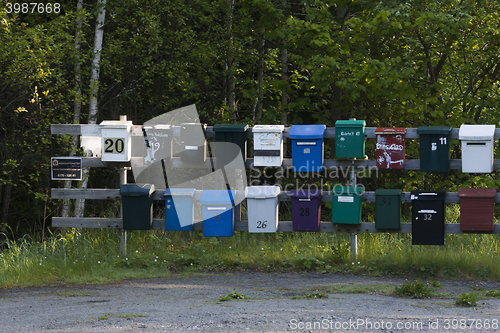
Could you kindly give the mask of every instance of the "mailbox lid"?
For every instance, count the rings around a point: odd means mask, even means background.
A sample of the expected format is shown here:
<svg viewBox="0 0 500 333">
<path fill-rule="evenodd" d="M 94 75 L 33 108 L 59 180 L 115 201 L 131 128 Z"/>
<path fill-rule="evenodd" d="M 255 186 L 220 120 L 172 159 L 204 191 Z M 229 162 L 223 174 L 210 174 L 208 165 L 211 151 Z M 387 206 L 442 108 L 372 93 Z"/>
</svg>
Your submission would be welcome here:
<svg viewBox="0 0 500 333">
<path fill-rule="evenodd" d="M 451 134 L 452 128 L 453 127 L 443 126 L 421 126 L 417 128 L 417 132 L 419 135 L 424 134 L 434 134 L 447 135 Z"/>
<path fill-rule="evenodd" d="M 252 127 L 252 132 L 257 132 L 276 133 L 282 133 L 284 130 L 285 126 L 283 125 L 256 125 Z"/>
<path fill-rule="evenodd" d="M 458 196 L 460 199 L 465 198 L 465 199 L 474 198 L 480 199 L 482 198 L 486 199 L 487 198 L 495 198 L 497 191 L 496 189 L 488 188 L 460 188 L 458 191 Z"/>
<path fill-rule="evenodd" d="M 147 184 L 133 183 L 131 184 L 122 184 L 120 187 L 120 194 L 123 196 L 151 196 L 154 191 L 155 191 L 155 187 L 154 184 Z"/>
<path fill-rule="evenodd" d="M 245 197 L 247 198 L 256 199 L 260 199 L 275 198 L 279 195 L 280 191 L 280 187 L 278 186 L 249 186 L 245 188 Z"/>
<path fill-rule="evenodd" d="M 461 125 L 459 132 L 459 140 L 484 141 L 491 141 L 494 139 L 495 129 L 495 125 Z"/>
<path fill-rule="evenodd" d="M 375 195 L 378 196 L 400 196 L 402 192 L 402 190 L 400 189 L 376 189 L 375 191 Z"/>
<path fill-rule="evenodd" d="M 200 205 L 218 205 L 222 206 L 233 205 L 236 192 L 235 190 L 204 190 L 201 195 L 200 200 Z"/>
<path fill-rule="evenodd" d="M 235 132 L 240 133 L 245 132 L 249 129 L 249 125 L 247 124 L 215 124 L 213 127 L 214 132 L 229 132 L 233 133 Z"/>
<path fill-rule="evenodd" d="M 405 128 L 384 128 L 380 127 L 375 129 L 375 134 L 389 135 L 394 134 L 394 135 L 401 134 L 406 134 L 407 129 Z"/>
<path fill-rule="evenodd" d="M 175 188 L 169 188 L 164 192 L 164 196 L 183 197 L 193 197 L 195 193 L 195 189 Z"/>
<path fill-rule="evenodd" d="M 322 194 L 321 190 L 298 190 L 294 189 L 290 191 L 290 195 L 292 199 L 315 199 L 320 198 Z"/>
<path fill-rule="evenodd" d="M 326 130 L 326 125 L 292 125 L 290 130 L 289 137 L 291 139 L 323 139 L 325 130 Z"/>
<path fill-rule="evenodd" d="M 112 120 L 108 121 L 102 121 L 100 124 L 100 126 L 106 128 L 121 129 L 125 129 L 130 130 L 132 125 L 132 121 L 125 121 L 115 120 Z"/>
<path fill-rule="evenodd" d="M 444 200 L 446 195 L 446 191 L 434 191 L 436 192 L 430 191 L 411 191 L 411 200 L 430 201 Z"/>
<path fill-rule="evenodd" d="M 335 124 L 335 127 L 350 128 L 364 128 L 366 125 L 366 121 L 364 120 L 337 120 Z"/>
</svg>

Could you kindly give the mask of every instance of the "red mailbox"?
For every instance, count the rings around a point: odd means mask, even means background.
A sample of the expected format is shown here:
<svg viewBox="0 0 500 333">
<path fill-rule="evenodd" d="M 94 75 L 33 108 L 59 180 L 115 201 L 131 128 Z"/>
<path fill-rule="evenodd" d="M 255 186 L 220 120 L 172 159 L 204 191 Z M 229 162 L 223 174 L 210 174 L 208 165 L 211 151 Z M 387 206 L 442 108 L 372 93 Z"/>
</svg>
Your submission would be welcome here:
<svg viewBox="0 0 500 333">
<path fill-rule="evenodd" d="M 458 196 L 460 199 L 460 231 L 494 231 L 494 204 L 496 193 L 496 189 L 478 188 L 474 189 L 464 188 L 458 189 Z"/>
<path fill-rule="evenodd" d="M 376 128 L 375 133 L 377 137 L 376 148 L 376 166 L 380 169 L 404 169 L 405 165 L 405 141 L 406 128 Z"/>
</svg>

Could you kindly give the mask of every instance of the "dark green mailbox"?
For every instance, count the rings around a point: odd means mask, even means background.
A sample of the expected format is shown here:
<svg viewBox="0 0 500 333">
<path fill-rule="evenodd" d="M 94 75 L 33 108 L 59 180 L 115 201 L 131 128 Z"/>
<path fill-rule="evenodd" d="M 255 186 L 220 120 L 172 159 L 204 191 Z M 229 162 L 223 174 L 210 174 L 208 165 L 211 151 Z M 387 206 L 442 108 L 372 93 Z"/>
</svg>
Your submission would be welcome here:
<svg viewBox="0 0 500 333">
<path fill-rule="evenodd" d="M 446 172 L 449 170 L 450 156 L 450 135 L 453 127 L 441 126 L 433 126 L 429 127 L 418 127 L 417 132 L 420 137 L 420 171 L 439 172 Z"/>
<path fill-rule="evenodd" d="M 334 188 L 332 192 L 332 222 L 342 224 L 360 224 L 361 218 L 361 206 L 362 196 L 364 188 L 363 187 L 341 186 L 341 189 Z"/>
<path fill-rule="evenodd" d="M 217 168 L 221 168 L 228 164 L 235 159 L 240 152 L 244 161 L 246 161 L 247 153 L 247 132 L 249 128 L 249 124 L 216 124 L 212 127 L 215 133 L 215 143 Z M 223 143 L 231 143 L 236 145 L 228 145 Z"/>
<path fill-rule="evenodd" d="M 153 184 L 142 184 L 135 183 L 131 184 L 124 184 L 120 186 L 120 193 L 122 197 L 123 228 L 123 230 L 150 230 L 152 223 L 152 211 L 153 195 L 155 188 Z"/>
<path fill-rule="evenodd" d="M 335 133 L 336 138 L 335 155 L 338 158 L 365 158 L 365 127 L 366 123 L 365 120 L 338 120 L 335 124 Z"/>
<path fill-rule="evenodd" d="M 378 229 L 400 229 L 401 211 L 401 189 L 377 189 L 375 192 L 375 203 L 376 207 L 375 216 L 375 227 Z"/>
</svg>

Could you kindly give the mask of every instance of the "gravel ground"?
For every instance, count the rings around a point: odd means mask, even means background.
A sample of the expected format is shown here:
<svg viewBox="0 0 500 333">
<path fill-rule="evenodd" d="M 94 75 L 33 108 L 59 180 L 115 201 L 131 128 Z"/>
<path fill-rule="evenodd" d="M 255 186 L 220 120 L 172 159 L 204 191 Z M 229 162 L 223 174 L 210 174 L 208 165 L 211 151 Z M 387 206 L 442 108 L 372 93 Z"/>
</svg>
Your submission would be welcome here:
<svg viewBox="0 0 500 333">
<path fill-rule="evenodd" d="M 404 279 L 383 278 L 346 275 L 259 273 L 233 273 L 235 274 L 178 276 L 144 280 L 132 280 L 106 285 L 87 285 L 34 288 L 0 289 L 0 332 L 218 332 L 282 332 L 286 331 L 311 332 L 329 331 L 346 332 L 451 332 L 455 331 L 492 332 L 498 331 L 500 316 L 500 299 L 481 299 L 477 308 L 456 307 L 454 298 L 437 298 L 417 300 L 367 293 L 345 294 L 326 293 L 329 297 L 325 299 L 295 299 L 291 297 L 306 293 L 325 292 L 327 287 L 382 284 L 399 285 Z M 463 292 L 470 292 L 472 287 L 477 286 L 487 289 L 500 289 L 500 283 L 447 281 L 442 281 L 439 291 L 457 295 Z M 218 302 L 218 297 L 234 290 L 239 293 L 248 295 L 251 299 Z"/>
</svg>

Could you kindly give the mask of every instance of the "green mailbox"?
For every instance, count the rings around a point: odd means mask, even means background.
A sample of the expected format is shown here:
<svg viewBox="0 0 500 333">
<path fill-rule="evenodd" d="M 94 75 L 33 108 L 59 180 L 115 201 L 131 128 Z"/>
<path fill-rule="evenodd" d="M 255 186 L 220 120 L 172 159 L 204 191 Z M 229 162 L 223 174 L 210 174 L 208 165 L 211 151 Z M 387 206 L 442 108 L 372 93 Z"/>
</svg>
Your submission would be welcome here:
<svg viewBox="0 0 500 333">
<path fill-rule="evenodd" d="M 364 189 L 363 187 L 341 186 L 340 192 L 335 186 L 332 192 L 332 223 L 347 224 L 360 224 L 361 218 L 361 208 L 362 196 Z"/>
<path fill-rule="evenodd" d="M 123 230 L 150 230 L 152 225 L 152 218 L 153 214 L 152 211 L 153 195 L 155 188 L 153 184 L 142 184 L 135 183 L 131 184 L 124 184 L 120 186 L 120 193 L 122 197 L 123 228 Z"/>
<path fill-rule="evenodd" d="M 430 172 L 446 172 L 449 170 L 450 156 L 450 138 L 452 127 L 442 126 L 432 126 L 428 127 L 418 127 L 417 132 L 420 138 L 420 170 Z"/>
<path fill-rule="evenodd" d="M 216 124 L 212 127 L 215 133 L 217 167 L 221 168 L 233 161 L 240 151 L 244 161 L 246 161 L 247 153 L 247 132 L 249 128 L 249 124 Z M 216 148 L 219 142 L 229 143 L 233 143 L 238 146 L 226 145 L 223 144 L 219 145 L 220 149 Z"/>
<path fill-rule="evenodd" d="M 366 123 L 365 120 L 338 120 L 335 124 L 336 141 L 335 154 L 336 158 L 365 158 L 365 127 Z"/>
<path fill-rule="evenodd" d="M 375 227 L 378 229 L 400 229 L 401 211 L 401 195 L 402 191 L 399 189 L 377 189 L 375 192 L 375 203 L 376 207 L 375 216 Z"/>
</svg>

